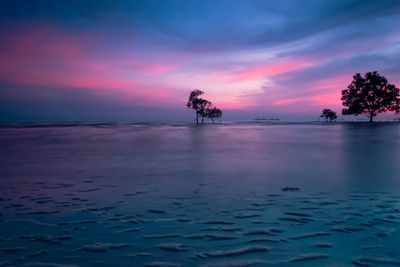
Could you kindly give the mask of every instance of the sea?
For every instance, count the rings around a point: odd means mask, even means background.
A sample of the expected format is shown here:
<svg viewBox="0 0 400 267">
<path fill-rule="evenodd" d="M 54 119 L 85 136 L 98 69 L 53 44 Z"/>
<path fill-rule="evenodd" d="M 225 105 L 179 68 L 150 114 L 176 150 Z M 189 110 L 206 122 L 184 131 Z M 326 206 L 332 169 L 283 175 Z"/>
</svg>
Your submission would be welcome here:
<svg viewBox="0 0 400 267">
<path fill-rule="evenodd" d="M 0 123 L 0 266 L 361 266 L 400 265 L 400 122 L 354 123 L 240 121 L 236 122 L 198 125 L 183 123 L 117 123 L 113 122 L 79 123 Z"/>
</svg>

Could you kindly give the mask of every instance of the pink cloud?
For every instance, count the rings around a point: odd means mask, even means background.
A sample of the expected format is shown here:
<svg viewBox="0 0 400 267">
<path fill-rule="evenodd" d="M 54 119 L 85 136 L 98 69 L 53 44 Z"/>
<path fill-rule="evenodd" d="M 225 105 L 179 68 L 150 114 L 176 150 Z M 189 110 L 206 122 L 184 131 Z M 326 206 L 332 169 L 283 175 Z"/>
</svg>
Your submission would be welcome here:
<svg viewBox="0 0 400 267">
<path fill-rule="evenodd" d="M 306 99 L 307 98 L 301 97 L 303 98 L 293 98 L 283 99 L 275 102 L 274 105 L 284 105 L 299 101 Z"/>
<path fill-rule="evenodd" d="M 341 105 L 341 90 L 345 89 L 352 80 L 351 76 L 347 75 L 342 76 L 338 76 L 326 79 L 320 80 L 314 83 L 309 91 L 322 91 L 325 93 L 314 95 L 309 98 L 319 104 L 326 105 L 337 105 L 337 106 Z"/>
<path fill-rule="evenodd" d="M 177 66 L 170 64 L 143 62 L 131 55 L 116 57 L 110 57 L 110 53 L 105 53 L 91 48 L 90 43 L 96 42 L 95 36 L 85 36 L 58 31 L 51 26 L 43 26 L 28 32 L 18 32 L 10 35 L 3 41 L 3 47 L 0 51 L 0 80 L 6 82 L 27 85 L 51 87 L 78 88 L 85 88 L 96 94 L 103 94 L 119 98 L 123 101 L 128 99 L 137 98 L 155 101 L 170 98 L 173 90 L 153 85 L 144 79 L 140 80 L 135 76 L 152 76 L 166 73 L 174 70 Z M 27 95 L 34 92 L 26 92 Z"/>
<path fill-rule="evenodd" d="M 224 110 L 228 110 L 243 109 L 248 107 L 249 105 L 245 103 L 231 102 L 226 102 L 220 101 L 217 99 L 213 99 L 213 103 L 219 108 L 223 109 Z"/>
<path fill-rule="evenodd" d="M 43 26 L 30 31 L 14 33 L 2 38 L 2 45 L 0 49 L 0 80 L 11 83 L 50 87 L 77 88 L 83 88 L 95 94 L 116 98 L 123 102 L 131 102 L 135 99 L 140 99 L 140 104 L 149 105 L 156 103 L 162 103 L 169 106 L 182 105 L 186 100 L 187 94 L 184 88 L 201 88 L 207 93 L 206 97 L 222 109 L 245 109 L 254 106 L 261 107 L 258 99 L 264 98 L 265 94 L 243 98 L 247 93 L 261 90 L 266 78 L 288 73 L 283 79 L 294 79 L 290 73 L 294 71 L 313 66 L 318 63 L 305 60 L 288 60 L 259 65 L 255 65 L 239 70 L 222 70 L 218 67 L 216 71 L 209 64 L 206 71 L 193 64 L 193 68 L 184 69 L 180 67 L 198 60 L 201 55 L 197 54 L 189 55 L 183 54 L 189 58 L 181 58 L 174 60 L 175 55 L 165 55 L 159 58 L 153 55 L 147 59 L 145 55 L 135 54 L 130 50 L 115 51 L 107 46 L 96 46 L 100 43 L 97 35 L 80 35 L 58 30 L 50 26 Z M 351 80 L 351 76 L 345 75 L 316 81 L 291 91 L 284 88 L 272 88 L 267 100 L 261 104 L 274 108 L 295 111 L 307 107 L 319 105 L 340 105 L 340 90 L 345 88 Z M 36 92 L 26 92 L 26 94 L 33 94 Z"/>
<path fill-rule="evenodd" d="M 310 98 L 311 99 L 318 102 L 318 104 L 329 105 L 340 105 L 341 103 L 341 93 L 340 91 L 336 91 L 338 92 L 325 94 L 315 95 Z"/>
<path fill-rule="evenodd" d="M 332 105 L 337 106 L 341 105 L 341 90 L 347 87 L 351 80 L 351 76 L 346 75 L 342 76 L 331 77 L 317 81 L 306 86 L 308 87 L 301 90 L 308 96 L 302 97 L 285 98 L 274 102 L 274 105 L 283 105 L 290 104 L 296 102 L 308 103 L 308 105 Z"/>
<path fill-rule="evenodd" d="M 275 102 L 273 104 L 277 106 L 291 104 L 297 102 L 301 102 L 302 104 L 306 104 L 310 106 L 321 105 L 332 105 L 337 106 L 341 104 L 341 102 L 340 97 L 341 99 L 340 91 L 333 93 L 321 94 L 310 96 L 305 97 L 293 98 L 282 99 Z M 295 111 L 296 107 L 297 106 L 294 106 L 294 110 L 291 111 Z"/>
<path fill-rule="evenodd" d="M 153 65 L 145 66 L 144 71 L 149 74 L 156 74 L 167 73 L 172 71 L 176 69 L 177 67 L 178 66 L 170 65 L 155 64 Z"/>
<path fill-rule="evenodd" d="M 336 91 L 340 91 L 346 88 L 350 83 L 352 79 L 352 75 L 344 75 L 342 76 L 338 76 L 330 78 L 319 80 L 313 84 L 311 86 L 310 90 L 314 90 L 331 89 Z"/>
<path fill-rule="evenodd" d="M 130 56 L 125 56 L 124 58 L 114 59 L 113 64 L 127 69 L 131 71 L 138 72 L 148 75 L 152 76 L 153 75 L 169 73 L 174 71 L 178 69 L 179 66 L 175 64 L 171 64 L 169 63 L 167 64 L 159 62 L 151 62 L 148 60 L 139 59 L 138 57 Z"/>
<path fill-rule="evenodd" d="M 230 81 L 251 80 L 256 80 L 267 77 L 271 77 L 280 74 L 287 73 L 304 68 L 311 67 L 313 63 L 306 61 L 296 60 L 288 61 L 258 66 L 243 70 L 232 73 L 228 75 L 222 76 L 222 81 Z"/>
</svg>

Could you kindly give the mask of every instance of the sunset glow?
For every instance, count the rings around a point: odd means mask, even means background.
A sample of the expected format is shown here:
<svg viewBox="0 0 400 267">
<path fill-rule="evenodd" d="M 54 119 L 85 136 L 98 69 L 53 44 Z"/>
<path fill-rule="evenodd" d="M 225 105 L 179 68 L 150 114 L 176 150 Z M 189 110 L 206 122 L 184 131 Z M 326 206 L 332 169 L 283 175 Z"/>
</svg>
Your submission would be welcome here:
<svg viewBox="0 0 400 267">
<path fill-rule="evenodd" d="M 288 10 L 285 6 L 260 2 L 246 2 L 225 3 L 216 7 L 205 1 L 183 3 L 161 2 L 157 5 L 134 2 L 118 3 L 101 2 L 95 8 L 83 3 L 79 6 L 80 13 L 75 12 L 76 4 L 71 4 L 70 8 L 50 8 L 55 4 L 44 2 L 37 4 L 27 2 L 29 13 L 19 9 L 11 2 L 2 8 L 0 59 L 0 89 L 7 100 L 7 105 L 19 106 L 28 101 L 43 106 L 58 104 L 63 107 L 62 95 L 67 94 L 73 98 L 81 98 L 83 93 L 88 99 L 88 109 L 102 109 L 100 103 L 107 103 L 110 114 L 118 115 L 118 111 L 113 111 L 113 106 L 142 107 L 185 110 L 185 102 L 191 89 L 200 89 L 206 92 L 208 98 L 220 108 L 232 110 L 241 109 L 252 110 L 253 114 L 307 113 L 316 114 L 324 105 L 341 110 L 340 91 L 347 86 L 355 72 L 381 71 L 393 82 L 399 81 L 399 29 L 385 30 L 387 25 L 399 25 L 400 21 L 395 12 L 380 12 L 372 5 L 356 14 L 359 8 L 344 1 L 325 7 L 322 2 L 312 7 L 298 4 L 298 8 Z M 245 13 L 249 19 L 246 23 L 237 20 L 239 15 Z M 223 20 L 224 24 L 214 24 L 213 19 Z M 351 11 L 352 19 L 345 19 Z M 36 110 L 25 110 L 35 115 Z M 9 115 L 3 115 L 1 119 L 6 120 Z M 63 6 L 69 6 L 69 2 L 63 2 Z M 205 13 L 195 12 L 201 8 Z M 205 22 L 204 16 L 211 19 Z"/>
</svg>

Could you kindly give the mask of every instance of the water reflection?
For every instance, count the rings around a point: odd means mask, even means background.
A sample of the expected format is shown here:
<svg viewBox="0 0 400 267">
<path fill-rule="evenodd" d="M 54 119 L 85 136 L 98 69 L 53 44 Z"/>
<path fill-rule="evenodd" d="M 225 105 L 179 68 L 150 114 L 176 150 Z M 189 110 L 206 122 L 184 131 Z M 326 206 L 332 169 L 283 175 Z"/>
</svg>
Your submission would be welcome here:
<svg viewBox="0 0 400 267">
<path fill-rule="evenodd" d="M 107 266 L 159 266 L 161 261 L 166 266 L 205 266 L 215 264 L 219 266 L 248 266 L 258 262 L 260 266 L 329 266 L 340 264 L 398 263 L 399 187 L 399 125 L 306 124 L 302 125 L 215 125 L 209 126 L 129 125 L 22 128 L 0 128 L 0 215 L 1 243 L 0 256 L 9 265 L 57 266 L 61 263 L 76 266 L 96 265 L 100 262 Z M 284 186 L 300 187 L 300 192 L 281 192 Z M 386 193 L 370 193 L 378 190 Z"/>
<path fill-rule="evenodd" d="M 366 125 L 362 124 L 302 125 L 233 125 L 193 126 L 157 126 L 159 125 L 92 127 L 83 126 L 48 128 L 4 128 L 0 133 L 3 146 L 0 155 L 2 183 L 16 183 L 34 179 L 56 182 L 67 180 L 79 182 L 92 177 L 97 177 L 122 189 L 138 183 L 152 183 L 156 189 L 167 192 L 174 189 L 184 191 L 186 186 L 191 188 L 193 183 L 202 182 L 219 183 L 234 190 L 274 188 L 278 189 L 285 186 L 294 186 L 313 191 L 368 190 L 381 187 L 394 188 L 398 183 L 399 163 L 399 124 L 382 124 Z"/>
<path fill-rule="evenodd" d="M 388 124 L 379 123 L 375 124 L 346 124 L 342 126 L 342 142 L 343 156 L 342 158 L 348 186 L 354 190 L 363 190 L 370 191 L 389 190 L 391 191 L 398 187 L 400 166 L 399 163 L 399 126 L 396 124 Z"/>
</svg>

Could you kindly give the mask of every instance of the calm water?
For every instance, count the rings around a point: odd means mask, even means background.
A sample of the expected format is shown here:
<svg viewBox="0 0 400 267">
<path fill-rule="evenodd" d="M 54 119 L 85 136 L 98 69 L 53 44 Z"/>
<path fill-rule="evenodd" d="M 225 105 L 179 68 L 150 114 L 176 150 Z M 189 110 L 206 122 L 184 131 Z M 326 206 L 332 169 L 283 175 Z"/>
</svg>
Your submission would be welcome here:
<svg viewBox="0 0 400 267">
<path fill-rule="evenodd" d="M 30 125 L 0 125 L 0 265 L 48 266 L 45 264 L 125 266 L 343 266 L 391 264 L 400 265 L 398 246 L 400 242 L 400 124 L 268 124 L 237 124 L 197 126 L 179 125 L 124 125 L 112 124 Z M 280 190 L 286 186 L 300 188 L 296 192 Z"/>
</svg>

